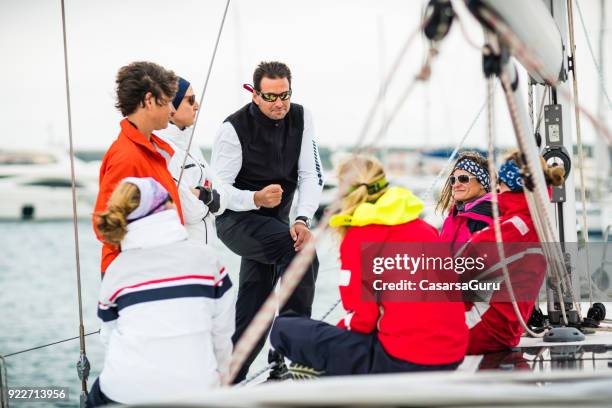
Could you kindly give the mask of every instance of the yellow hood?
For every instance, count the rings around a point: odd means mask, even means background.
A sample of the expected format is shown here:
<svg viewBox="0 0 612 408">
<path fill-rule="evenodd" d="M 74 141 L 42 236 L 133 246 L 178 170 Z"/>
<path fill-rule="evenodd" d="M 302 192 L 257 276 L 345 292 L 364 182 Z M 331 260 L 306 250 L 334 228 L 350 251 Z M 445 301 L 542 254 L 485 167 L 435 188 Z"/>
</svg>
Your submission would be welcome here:
<svg viewBox="0 0 612 408">
<path fill-rule="evenodd" d="M 398 187 L 391 187 L 374 203 L 363 203 L 358 206 L 352 215 L 344 214 L 339 214 L 332 217 L 329 223 L 331 227 L 356 226 L 363 226 L 371 224 L 392 225 L 399 225 L 417 219 L 424 206 L 423 202 L 410 191 L 404 188 Z"/>
</svg>

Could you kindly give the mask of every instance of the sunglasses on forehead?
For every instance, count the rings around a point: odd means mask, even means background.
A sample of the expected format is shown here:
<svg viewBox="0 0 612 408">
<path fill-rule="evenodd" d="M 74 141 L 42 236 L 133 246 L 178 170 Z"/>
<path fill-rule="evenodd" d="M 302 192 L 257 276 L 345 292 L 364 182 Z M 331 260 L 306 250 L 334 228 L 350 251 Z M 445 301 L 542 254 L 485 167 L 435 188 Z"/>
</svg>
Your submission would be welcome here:
<svg viewBox="0 0 612 408">
<path fill-rule="evenodd" d="M 454 185 L 457 181 L 462 184 L 467 184 L 472 179 L 478 177 L 472 176 L 464 175 L 461 175 L 457 176 L 451 176 L 449 177 L 450 185 Z"/>
<path fill-rule="evenodd" d="M 259 91 L 257 91 L 257 93 L 264 101 L 269 102 L 274 102 L 279 98 L 283 101 L 287 100 L 291 97 L 292 93 L 291 89 L 288 90 L 279 94 L 273 93 L 266 93 Z"/>
</svg>

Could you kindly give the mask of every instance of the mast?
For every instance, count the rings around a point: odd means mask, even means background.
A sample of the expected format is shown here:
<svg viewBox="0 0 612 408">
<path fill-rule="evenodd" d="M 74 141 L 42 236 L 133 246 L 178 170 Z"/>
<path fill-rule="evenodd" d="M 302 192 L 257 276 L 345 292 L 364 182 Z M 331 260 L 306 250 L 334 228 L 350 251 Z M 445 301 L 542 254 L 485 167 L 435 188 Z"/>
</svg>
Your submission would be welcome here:
<svg viewBox="0 0 612 408">
<path fill-rule="evenodd" d="M 540 168 L 539 155 L 543 155 L 548 162 L 562 164 L 568 175 L 571 168 L 573 147 L 571 105 L 561 97 L 571 95 L 568 80 L 571 65 L 567 55 L 568 41 L 567 0 L 548 0 L 544 1 L 518 0 L 510 2 L 502 0 L 466 0 L 468 7 L 487 30 L 495 33 L 502 46 L 495 45 L 495 35 L 489 45 L 489 53 L 485 52 L 485 74 L 489 71 L 499 76 L 503 84 L 519 147 L 525 158 L 533 186 L 530 194 L 526 193 L 530 210 L 539 220 L 536 225 L 540 239 L 545 245 L 544 251 L 549 263 L 549 276 L 553 279 L 547 279 L 548 317 L 552 325 L 580 323 L 581 317 L 570 280 L 577 258 L 565 244 L 569 242 L 577 243 L 575 189 L 572 177 L 567 177 L 564 185 L 553 189 L 552 204 Z M 524 66 L 535 83 L 539 84 L 536 100 L 540 100 L 546 87 L 550 88 L 548 103 L 544 108 L 544 125 L 545 147 L 542 153 L 537 145 L 533 127 L 520 91 L 522 84 L 510 58 L 510 54 Z"/>
</svg>

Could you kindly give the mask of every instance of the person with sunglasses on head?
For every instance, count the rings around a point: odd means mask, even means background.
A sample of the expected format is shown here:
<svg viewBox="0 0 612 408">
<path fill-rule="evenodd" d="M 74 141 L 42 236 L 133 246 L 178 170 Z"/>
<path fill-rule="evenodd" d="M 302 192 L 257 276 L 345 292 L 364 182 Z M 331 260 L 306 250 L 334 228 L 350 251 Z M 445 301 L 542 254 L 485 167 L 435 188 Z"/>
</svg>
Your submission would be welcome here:
<svg viewBox="0 0 612 408">
<path fill-rule="evenodd" d="M 224 198 L 217 186 L 217 182 L 211 169 L 194 139 L 188 152 L 187 150 L 193 130 L 193 126 L 199 106 L 192 85 L 185 79 L 178 76 L 178 90 L 172 102 L 175 110 L 166 129 L 160 131 L 156 133 L 174 149 L 174 154 L 167 165 L 174 179 L 177 183 L 183 171 L 179 192 L 185 219 L 185 226 L 191 239 L 207 244 L 213 243 L 216 239 L 215 216 L 223 213 L 226 204 Z"/>
<path fill-rule="evenodd" d="M 119 69 L 116 79 L 117 108 L 125 118 L 120 123 L 120 133 L 103 157 L 99 175 L 99 189 L 94 212 L 97 213 L 105 210 L 110 196 L 120 181 L 126 177 L 153 177 L 168 191 L 177 207 L 182 222 L 183 218 L 178 189 L 167 167 L 168 163 L 174 152 L 171 146 L 152 132 L 166 128 L 174 108 L 172 102 L 177 90 L 177 76 L 171 71 L 151 62 L 134 62 Z M 120 252 L 120 247 L 107 244 L 97 230 L 94 216 L 94 229 L 99 240 L 103 242 L 101 268 L 102 274 Z"/>
<path fill-rule="evenodd" d="M 324 181 L 314 131 L 312 115 L 302 106 L 291 102 L 292 80 L 290 68 L 282 62 L 261 62 L 254 71 L 252 101 L 228 117 L 219 129 L 213 147 L 211 164 L 222 184 L 221 188 L 227 196 L 227 209 L 216 221 L 218 236 L 227 247 L 241 257 L 240 280 L 237 303 L 235 343 L 239 339 L 295 256 L 311 238 L 310 221 L 318 207 Z M 284 308 L 305 316 L 310 316 L 319 264 L 316 256 Z M 239 382 L 245 378 L 249 367 L 265 343 L 263 336 L 234 381 Z M 290 220 L 290 210 L 297 191 L 296 217 Z"/>
<path fill-rule="evenodd" d="M 97 312 L 101 322 L 101 339 L 106 348 L 104 366 L 99 377 L 94 383 L 88 396 L 87 407 L 93 407 L 112 403 L 137 404 L 204 402 L 210 388 L 219 387 L 228 373 L 232 350 L 231 336 L 234 330 L 234 311 L 232 283 L 225 269 L 220 264 L 212 249 L 190 240 L 167 190 L 152 177 L 127 177 L 121 181 L 110 197 L 106 210 L 95 213 L 96 227 L 108 245 L 121 246 L 122 251 L 109 266 L 100 287 Z"/>
<path fill-rule="evenodd" d="M 487 159 L 476 152 L 468 151 L 460 154 L 445 184 L 435 210 L 448 213 L 441 228 L 440 237 L 442 241 L 451 243 L 451 248 L 454 253 L 470 238 L 472 234 L 492 224 L 492 216 L 490 186 L 490 180 Z"/>
</svg>

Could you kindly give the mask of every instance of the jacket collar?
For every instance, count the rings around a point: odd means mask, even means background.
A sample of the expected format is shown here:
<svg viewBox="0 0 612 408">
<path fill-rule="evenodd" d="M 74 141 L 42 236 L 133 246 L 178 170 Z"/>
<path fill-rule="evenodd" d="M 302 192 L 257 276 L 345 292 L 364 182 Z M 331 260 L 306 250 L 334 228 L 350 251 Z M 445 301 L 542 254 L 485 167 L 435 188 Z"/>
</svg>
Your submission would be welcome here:
<svg viewBox="0 0 612 408">
<path fill-rule="evenodd" d="M 479 204 L 486 201 L 491 201 L 492 199 L 492 195 L 491 193 L 487 193 L 482 196 L 468 202 L 463 203 L 463 210 L 461 211 L 469 211 Z"/>
<path fill-rule="evenodd" d="M 499 209 L 502 216 L 512 215 L 520 213 L 530 215 L 528 206 L 524 192 L 505 192 L 498 195 L 499 201 Z"/>
<path fill-rule="evenodd" d="M 371 224 L 392 225 L 396 225 L 403 224 L 418 218 L 424 207 L 423 202 L 410 191 L 404 188 L 398 187 L 391 187 L 374 203 L 362 203 L 357 207 L 352 215 L 346 214 L 341 214 L 333 216 L 330 221 L 331 227 L 354 226 L 362 226 Z"/>
<path fill-rule="evenodd" d="M 154 144 L 169 155 L 170 157 L 174 155 L 174 151 L 171 146 L 160 138 L 153 134 L 151 136 L 151 140 L 148 140 L 135 126 L 131 124 L 127 118 L 124 118 L 120 123 L 122 134 L 124 135 L 134 143 L 139 145 L 153 153 L 159 154 Z"/>
<path fill-rule="evenodd" d="M 268 117 L 262 113 L 257 104 L 251 102 L 249 106 L 249 114 L 254 117 L 257 121 L 263 125 L 273 127 L 278 127 L 282 126 L 284 122 L 284 118 L 279 120 L 275 120 Z"/>
<path fill-rule="evenodd" d="M 188 238 L 187 231 L 181 223 L 176 210 L 172 209 L 159 212 L 133 222 L 127 225 L 128 232 L 121 243 L 121 247 L 122 251 L 133 249 L 141 249 L 155 247 L 164 245 L 184 240 Z"/>
<path fill-rule="evenodd" d="M 177 148 L 183 151 L 186 151 L 188 146 L 191 128 L 180 129 L 175 125 L 170 122 L 167 128 L 157 132 L 157 136 L 167 142 L 171 145 L 171 147 Z M 192 144 L 193 149 L 194 144 Z"/>
</svg>

